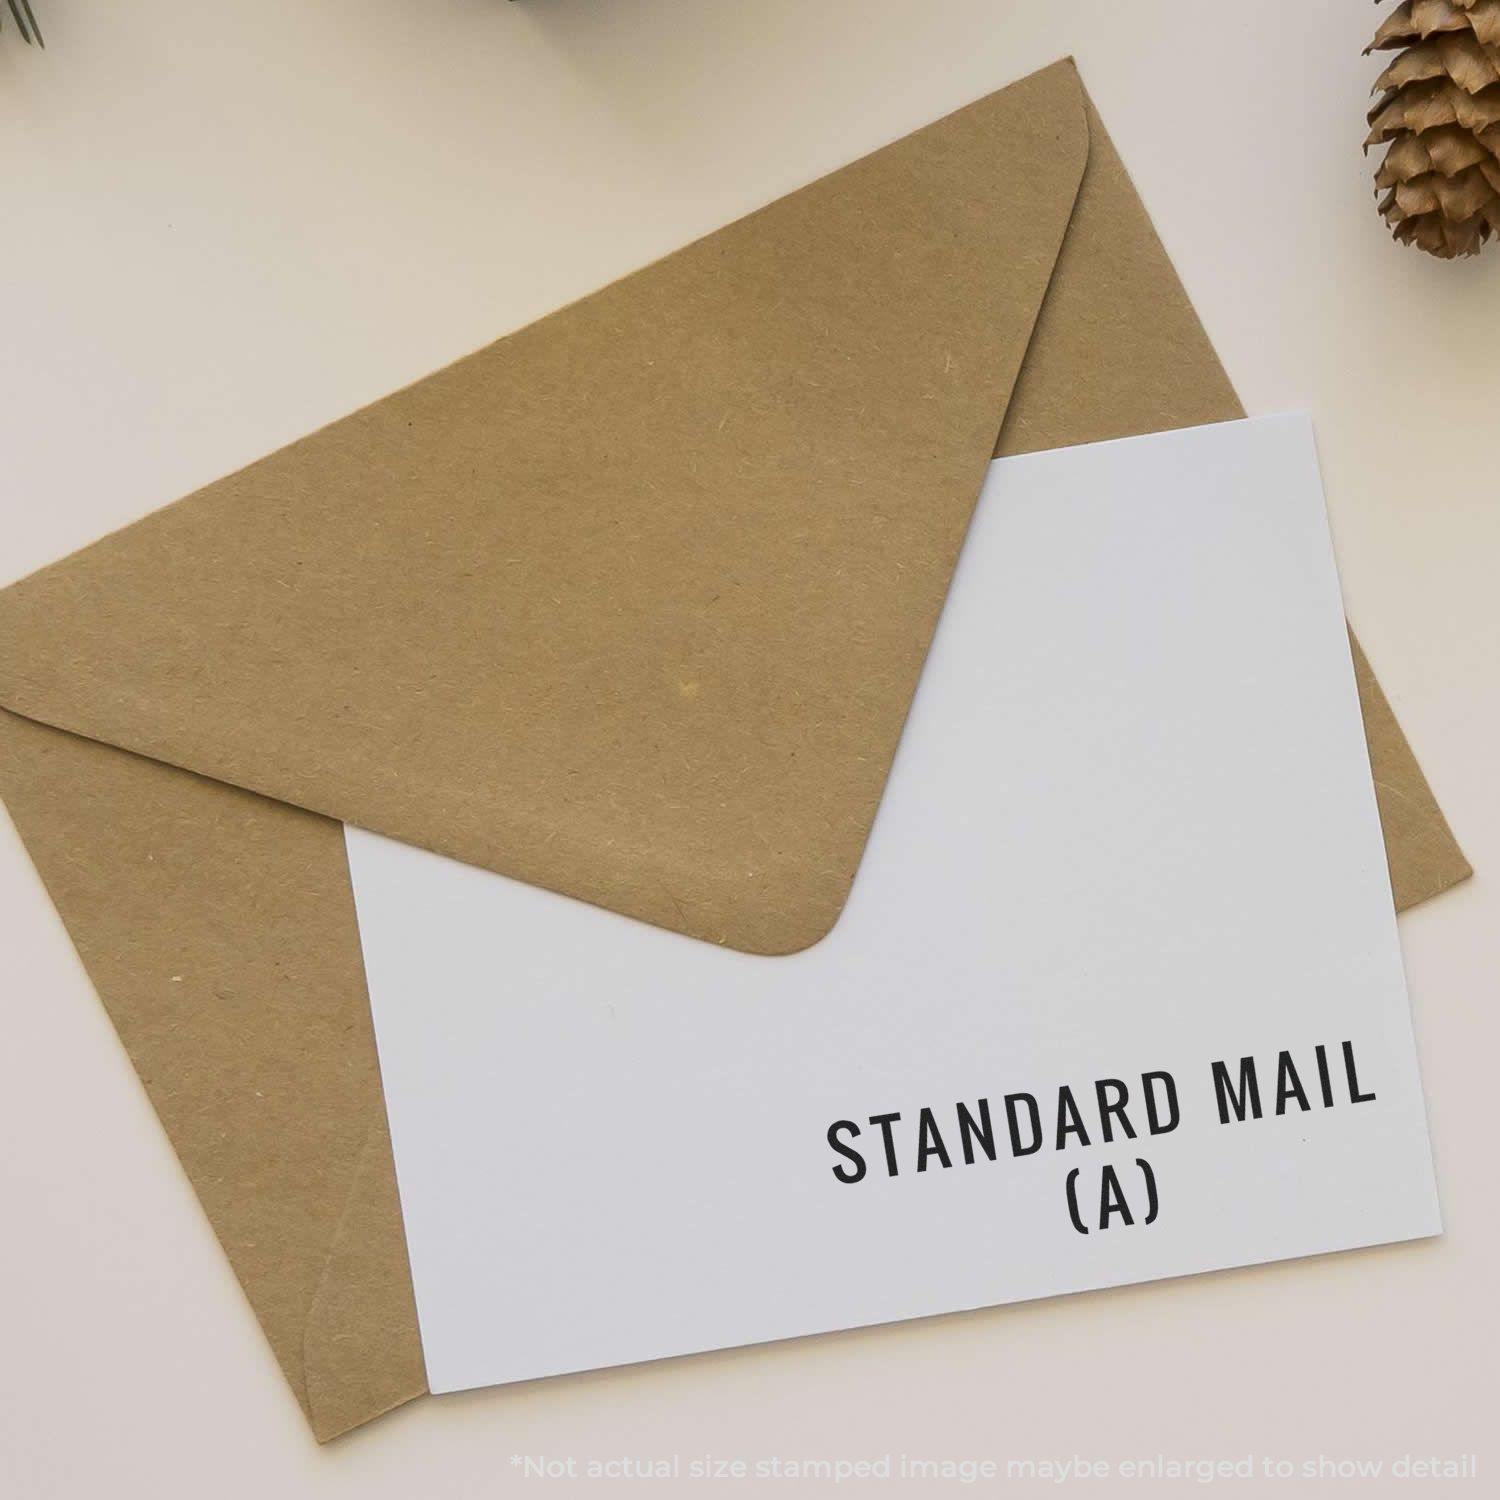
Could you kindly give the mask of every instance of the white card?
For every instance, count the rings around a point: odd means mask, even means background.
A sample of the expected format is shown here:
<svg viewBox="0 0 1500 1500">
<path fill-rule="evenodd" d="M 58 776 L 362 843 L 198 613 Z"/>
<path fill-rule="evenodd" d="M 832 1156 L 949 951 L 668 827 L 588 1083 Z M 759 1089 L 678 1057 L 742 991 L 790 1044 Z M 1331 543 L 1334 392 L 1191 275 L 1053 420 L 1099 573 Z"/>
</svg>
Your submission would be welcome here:
<svg viewBox="0 0 1500 1500">
<path fill-rule="evenodd" d="M 1309 422 L 1278 416 L 1004 460 L 993 464 L 850 902 L 830 937 L 802 954 L 772 959 L 726 951 L 351 828 L 347 839 L 431 1389 L 452 1390 L 1439 1233 L 1438 1207 L 1387 873 Z M 1257 1119 L 1241 1059 L 1253 1058 Z"/>
</svg>

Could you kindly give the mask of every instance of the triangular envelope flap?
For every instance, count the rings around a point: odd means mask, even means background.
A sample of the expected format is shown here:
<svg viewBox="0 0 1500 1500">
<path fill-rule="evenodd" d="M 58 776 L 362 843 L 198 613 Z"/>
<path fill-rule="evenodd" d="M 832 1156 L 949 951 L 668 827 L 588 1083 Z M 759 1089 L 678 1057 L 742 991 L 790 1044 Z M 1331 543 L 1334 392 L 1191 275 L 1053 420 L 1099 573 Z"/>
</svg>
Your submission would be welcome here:
<svg viewBox="0 0 1500 1500">
<path fill-rule="evenodd" d="M 426 1386 L 342 833 L 338 825 L 299 809 L 0 711 L 0 796 L 19 830 L 298 1400 L 319 1437 L 328 1437 L 422 1392 Z"/>
<path fill-rule="evenodd" d="M 982 478 L 1066 228 L 1089 147 L 1080 87 L 1072 64 L 1058 64 L 918 132 L 33 576 L 0 595 L 0 701 L 18 713 L 712 941 L 762 953 L 794 951 L 827 932 L 847 896 Z"/>
</svg>

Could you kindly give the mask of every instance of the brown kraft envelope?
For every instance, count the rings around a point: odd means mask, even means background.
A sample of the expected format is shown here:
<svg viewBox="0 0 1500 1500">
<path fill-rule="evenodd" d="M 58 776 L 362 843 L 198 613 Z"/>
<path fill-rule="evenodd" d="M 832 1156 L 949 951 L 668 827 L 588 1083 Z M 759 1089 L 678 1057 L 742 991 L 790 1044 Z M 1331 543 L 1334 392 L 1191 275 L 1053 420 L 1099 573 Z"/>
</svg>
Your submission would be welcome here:
<svg viewBox="0 0 1500 1500">
<path fill-rule="evenodd" d="M 1070 62 L 1057 64 L 905 138 L 8 588 L 0 597 L 0 791 L 318 1438 L 332 1438 L 427 1389 L 339 819 L 703 939 L 770 956 L 813 944 L 836 922 L 855 873 L 990 456 L 1234 418 L 1243 413 Z M 1355 654 L 1397 905 L 1422 901 L 1470 873 L 1373 677 Z"/>
</svg>

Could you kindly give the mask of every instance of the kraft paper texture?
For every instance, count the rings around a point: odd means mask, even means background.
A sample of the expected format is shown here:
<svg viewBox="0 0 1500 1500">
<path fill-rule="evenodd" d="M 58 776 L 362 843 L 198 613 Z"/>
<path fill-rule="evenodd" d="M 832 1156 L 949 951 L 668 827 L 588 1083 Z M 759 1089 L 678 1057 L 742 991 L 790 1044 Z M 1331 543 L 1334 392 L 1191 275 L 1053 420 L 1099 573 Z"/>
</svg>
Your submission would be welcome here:
<svg viewBox="0 0 1500 1500">
<path fill-rule="evenodd" d="M 426 1390 L 341 830 L 341 819 L 715 943 L 773 956 L 813 944 L 836 922 L 856 870 L 988 459 L 1009 453 L 1233 418 L 1241 409 L 1070 62 L 1057 64 L 887 147 L 0 592 L 0 791 L 318 1437 L 326 1440 Z M 1423 900 L 1470 873 L 1373 676 L 1356 655 L 1397 905 Z"/>
</svg>

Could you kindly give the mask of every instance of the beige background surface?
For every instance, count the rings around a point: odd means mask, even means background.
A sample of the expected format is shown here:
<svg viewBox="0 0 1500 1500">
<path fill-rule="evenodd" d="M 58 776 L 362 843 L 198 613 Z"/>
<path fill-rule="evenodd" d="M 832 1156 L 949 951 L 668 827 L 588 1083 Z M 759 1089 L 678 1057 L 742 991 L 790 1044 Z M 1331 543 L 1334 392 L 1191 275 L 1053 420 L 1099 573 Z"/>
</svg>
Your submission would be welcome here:
<svg viewBox="0 0 1500 1500">
<path fill-rule="evenodd" d="M 0 208 L 5 222 L 0 352 L 0 578 L 11 579 L 899 134 L 1071 51 L 1251 412 L 1305 407 L 1315 414 L 1350 614 L 1480 875 L 1402 922 L 1449 1234 L 1442 1241 L 423 1402 L 323 1451 L 315 1447 L 13 833 L 0 826 L 0 1203 L 0 1494 L 478 1496 L 599 1489 L 599 1482 L 526 1479 L 511 1455 L 568 1457 L 921 1458 L 1182 1457 L 1377 1460 L 1477 1452 L 1493 1468 L 1496 1200 L 1493 1183 L 1500 811 L 1495 793 L 1500 647 L 1500 256 L 1448 266 L 1391 247 L 1374 216 L 1357 142 L 1372 65 L 1357 54 L 1376 18 L 1369 6 L 1028 0 L 422 0 L 221 1 L 32 0 L 51 44 L 43 55 L 0 33 Z M 1323 1487 L 1296 1479 L 1236 1486 L 1287 1494 Z M 1003 1480 L 988 1487 L 1017 1495 L 1057 1487 Z M 947 1488 L 892 1479 L 871 1492 Z"/>
</svg>

